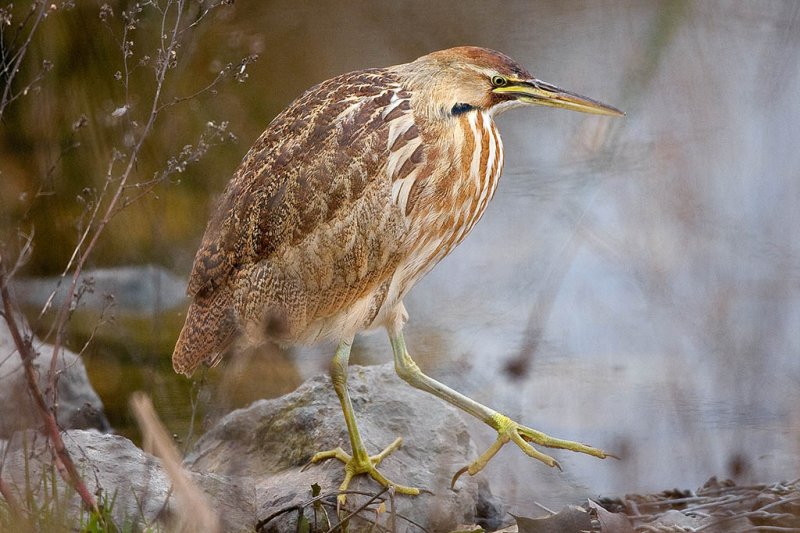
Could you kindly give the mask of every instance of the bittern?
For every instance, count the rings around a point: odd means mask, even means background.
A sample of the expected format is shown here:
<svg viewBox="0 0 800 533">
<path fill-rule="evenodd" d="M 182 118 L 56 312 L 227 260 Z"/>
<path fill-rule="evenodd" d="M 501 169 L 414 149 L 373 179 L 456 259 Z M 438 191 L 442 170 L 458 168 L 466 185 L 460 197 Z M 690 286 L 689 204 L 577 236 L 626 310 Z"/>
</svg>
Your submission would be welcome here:
<svg viewBox="0 0 800 533">
<path fill-rule="evenodd" d="M 554 467 L 559 463 L 530 444 L 569 450 L 603 458 L 610 455 L 595 447 L 550 436 L 520 424 L 425 375 L 409 355 L 402 331 L 408 316 L 402 300 L 410 289 L 467 236 L 484 212 L 497 187 L 504 160 L 503 144 L 493 119 L 503 112 L 527 105 L 540 105 L 603 115 L 622 115 L 617 109 L 539 80 L 505 54 L 477 47 L 460 47 L 431 53 L 406 64 L 350 72 L 313 86 L 278 115 L 249 150 L 224 192 L 208 224 L 189 279 L 188 293 L 192 300 L 173 355 L 174 370 L 189 375 L 201 364 L 216 365 L 228 345 L 241 334 L 251 342 L 273 341 L 282 345 L 305 344 L 333 338 L 339 343 L 330 368 L 331 380 L 342 406 L 352 453 L 339 448 L 314 454 L 312 463 L 335 457 L 345 463 L 344 491 L 354 475 L 368 474 L 384 486 L 394 486 L 398 493 L 418 494 L 418 489 L 392 483 L 377 470 L 377 465 L 403 442 L 400 437 L 378 455 L 370 456 L 362 442 L 347 389 L 347 365 L 355 334 L 382 326 L 388 331 L 397 374 L 411 385 L 435 395 L 488 424 L 498 433 L 497 441 L 464 470 L 472 475 L 482 470 L 503 445 L 512 441 L 530 456 Z"/>
</svg>

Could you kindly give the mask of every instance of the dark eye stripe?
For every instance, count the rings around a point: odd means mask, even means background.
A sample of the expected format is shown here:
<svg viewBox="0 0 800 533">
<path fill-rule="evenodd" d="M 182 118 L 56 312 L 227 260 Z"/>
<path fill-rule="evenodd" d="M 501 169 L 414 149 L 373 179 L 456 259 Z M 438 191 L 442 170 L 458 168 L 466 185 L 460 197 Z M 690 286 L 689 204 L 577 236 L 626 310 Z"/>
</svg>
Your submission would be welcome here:
<svg viewBox="0 0 800 533">
<path fill-rule="evenodd" d="M 473 109 L 475 107 L 465 103 L 457 103 L 452 107 L 451 111 L 452 115 L 457 116 L 467 112 Z"/>
</svg>

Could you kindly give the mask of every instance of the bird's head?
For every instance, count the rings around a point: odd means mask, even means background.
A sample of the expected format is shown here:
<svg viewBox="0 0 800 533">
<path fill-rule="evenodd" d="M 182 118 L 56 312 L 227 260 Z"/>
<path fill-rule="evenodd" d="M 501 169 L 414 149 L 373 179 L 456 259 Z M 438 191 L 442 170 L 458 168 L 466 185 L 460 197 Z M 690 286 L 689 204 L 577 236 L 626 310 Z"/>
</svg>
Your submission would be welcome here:
<svg viewBox="0 0 800 533">
<path fill-rule="evenodd" d="M 445 118 L 475 109 L 485 110 L 494 115 L 513 107 L 529 104 L 560 108 L 594 114 L 620 116 L 625 114 L 617 109 L 592 99 L 564 90 L 535 78 L 525 69 L 504 54 L 484 48 L 464 46 L 433 52 L 398 68 L 403 71 L 416 97 L 416 107 L 432 117 Z"/>
</svg>

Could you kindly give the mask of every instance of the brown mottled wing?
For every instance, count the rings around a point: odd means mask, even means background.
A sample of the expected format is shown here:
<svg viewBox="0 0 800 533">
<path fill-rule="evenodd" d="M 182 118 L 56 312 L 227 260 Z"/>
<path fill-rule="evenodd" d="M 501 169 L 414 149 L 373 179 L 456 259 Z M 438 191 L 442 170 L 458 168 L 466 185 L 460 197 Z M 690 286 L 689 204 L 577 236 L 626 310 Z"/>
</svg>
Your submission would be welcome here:
<svg viewBox="0 0 800 533">
<path fill-rule="evenodd" d="M 381 112 L 393 101 L 392 97 L 399 89 L 396 80 L 383 69 L 372 69 L 338 76 L 310 89 L 274 120 L 252 147 L 226 189 L 208 226 L 194 264 L 188 291 L 190 296 L 202 295 L 223 284 L 234 270 L 246 263 L 267 258 L 280 247 L 297 243 L 322 223 L 333 218 L 338 210 L 345 208 L 359 196 L 368 182 L 380 176 L 387 161 L 389 124 Z"/>
<path fill-rule="evenodd" d="M 217 361 L 220 350 L 233 334 L 231 277 L 242 267 L 271 257 L 283 247 L 295 246 L 326 222 L 334 219 L 339 211 L 352 207 L 372 180 L 389 178 L 386 171 L 390 135 L 406 134 L 407 124 L 398 132 L 396 119 L 410 117 L 409 94 L 401 90 L 393 74 L 383 69 L 372 69 L 343 75 L 324 82 L 308 91 L 277 116 L 249 151 L 224 192 L 207 228 L 195 260 L 187 291 L 194 301 L 173 357 L 175 369 L 188 374 L 201 362 Z M 399 161 L 401 167 L 412 150 Z M 208 323 L 208 319 L 219 320 L 218 324 Z"/>
</svg>

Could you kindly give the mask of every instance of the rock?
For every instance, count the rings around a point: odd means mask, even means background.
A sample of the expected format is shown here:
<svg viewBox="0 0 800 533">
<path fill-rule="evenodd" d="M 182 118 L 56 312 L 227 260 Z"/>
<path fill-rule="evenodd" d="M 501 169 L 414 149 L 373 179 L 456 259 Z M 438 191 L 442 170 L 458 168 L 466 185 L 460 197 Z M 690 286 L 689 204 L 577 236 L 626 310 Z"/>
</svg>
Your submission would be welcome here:
<svg viewBox="0 0 800 533">
<path fill-rule="evenodd" d="M 64 441 L 90 492 L 95 493 L 100 486 L 109 499 L 114 498 L 113 515 L 118 524 L 137 522 L 147 524 L 155 520 L 163 508 L 169 491 L 170 482 L 162 470 L 158 460 L 146 454 L 127 439 L 120 436 L 100 433 L 92 430 L 69 430 L 64 433 Z M 72 514 L 77 513 L 80 503 L 77 494 L 72 491 L 65 491 L 64 483 L 58 475 L 52 471 L 52 458 L 44 436 L 32 431 L 18 432 L 9 443 L 3 466 L 4 476 L 19 490 L 31 490 L 40 504 L 53 499 L 45 491 L 50 483 L 42 483 L 43 479 L 56 480 L 61 494 L 69 494 L 69 505 Z"/>
<path fill-rule="evenodd" d="M 349 389 L 364 443 L 370 453 L 376 453 L 402 435 L 404 444 L 381 464 L 380 471 L 391 480 L 431 491 L 416 497 L 396 496 L 397 531 L 418 530 L 400 517 L 404 517 L 424 526 L 428 531 L 449 531 L 457 524 L 482 523 L 495 528 L 504 515 L 485 484 L 479 488 L 478 477 L 461 476 L 454 491 L 449 488 L 452 474 L 478 456 L 458 411 L 436 398 L 411 387 L 398 378 L 390 365 L 374 367 L 350 367 Z M 260 519 L 310 500 L 312 485 L 318 484 L 323 494 L 332 494 L 326 501 L 336 501 L 333 495 L 344 477 L 342 462 L 331 460 L 302 469 L 314 452 L 339 446 L 349 452 L 350 446 L 338 400 L 328 377 L 321 376 L 310 379 L 294 392 L 275 400 L 262 400 L 227 415 L 199 440 L 185 463 L 193 471 L 252 481 L 255 491 L 255 505 Z M 298 512 L 294 511 L 275 518 L 266 527 L 266 531 L 295 531 Z M 357 476 L 349 488 L 372 494 L 379 493 L 383 487 L 365 476 Z M 374 512 L 359 515 L 387 524 L 389 512 L 378 514 Z M 347 504 L 351 510 L 366 501 L 367 497 L 350 495 Z M 309 521 L 314 520 L 314 508 L 306 507 L 305 515 Z M 367 526 L 367 521 L 350 524 L 355 531 Z M 336 513 L 327 507 L 328 515 L 333 521 Z"/>
<path fill-rule="evenodd" d="M 167 309 L 186 304 L 186 280 L 159 266 L 148 265 L 88 270 L 81 276 L 78 287 L 91 288 L 82 295 L 79 305 L 83 308 L 96 311 L 102 310 L 108 304 L 107 297 L 113 296 L 115 308 L 119 312 L 145 314 L 157 314 Z M 23 305 L 40 309 L 47 301 L 52 291 L 58 287 L 54 301 L 59 302 L 63 301 L 65 287 L 60 277 L 14 279 L 13 284 L 15 292 Z"/>
<path fill-rule="evenodd" d="M 61 374 L 58 380 L 58 404 L 57 417 L 61 427 L 81 429 L 93 428 L 103 431 L 108 431 L 110 426 L 104 412 L 103 403 L 92 387 L 80 357 L 68 350 L 64 349 L 57 364 Z M 37 428 L 41 425 L 35 405 L 28 392 L 21 361 L 18 354 L 0 360 L 0 438 L 8 438 L 16 431 L 29 428 Z M 35 343 L 40 355 L 36 358 L 35 363 L 39 370 L 39 384 L 42 390 L 46 390 L 48 373 L 52 354 L 52 346 Z M 13 354 L 14 344 L 5 321 L 0 318 L 0 355 Z"/>
<path fill-rule="evenodd" d="M 89 430 L 69 430 L 64 433 L 64 442 L 90 492 L 97 495 L 99 487 L 108 500 L 113 518 L 120 530 L 137 530 L 144 526 L 166 521 L 177 509 L 171 481 L 164 471 L 160 460 L 144 452 L 125 437 Z M 53 470 L 50 452 L 46 450 L 46 439 L 33 431 L 18 432 L 7 446 L 3 464 L 4 479 L 19 491 L 28 490 L 40 505 L 44 502 L 53 503 L 51 480 L 55 480 L 61 499 L 58 503 L 68 509 L 69 515 L 77 521 L 81 505 L 78 495 L 65 487 L 64 481 Z M 255 511 L 253 505 L 247 506 L 248 498 L 252 500 L 253 488 L 242 482 L 211 474 L 191 474 L 193 481 L 206 491 L 211 490 L 218 496 L 213 505 L 222 522 L 224 531 L 241 531 L 243 524 L 255 523 Z"/>
<path fill-rule="evenodd" d="M 101 487 L 103 495 L 113 501 L 111 508 L 112 517 L 121 530 L 137 530 L 146 525 L 164 521 L 176 510 L 175 498 L 171 490 L 171 482 L 162 467 L 160 460 L 144 452 L 124 437 L 90 430 L 69 430 L 64 433 L 64 441 L 90 492 L 96 494 Z M 80 502 L 76 492 L 66 489 L 64 482 L 53 470 L 50 453 L 46 449 L 46 439 L 34 431 L 18 432 L 10 442 L 3 461 L 3 477 L 19 491 L 30 490 L 39 503 L 52 501 L 52 490 L 48 482 L 55 479 L 59 493 L 68 500 L 58 502 L 68 508 L 71 516 L 79 516 Z M 207 491 L 212 490 L 218 497 L 212 504 L 221 520 L 224 531 L 239 531 L 247 528 L 243 525 L 255 523 L 255 509 L 253 499 L 253 488 L 246 480 L 230 479 L 219 475 L 198 473 L 191 476 L 197 485 Z"/>
<path fill-rule="evenodd" d="M 229 414 L 199 440 L 186 463 L 193 481 L 207 494 L 226 531 L 253 530 L 261 519 L 311 499 L 311 486 L 318 483 L 327 502 L 335 502 L 335 492 L 344 477 L 342 464 L 333 460 L 301 470 L 314 451 L 341 446 L 349 451 L 343 416 L 327 375 L 310 379 L 297 390 L 279 399 L 258 401 L 247 408 Z M 398 532 L 420 530 L 404 520 L 409 519 L 431 531 L 450 531 L 458 524 L 481 523 L 493 529 L 505 515 L 482 477 L 461 476 L 456 491 L 449 489 L 452 474 L 477 456 L 460 414 L 448 405 L 403 383 L 388 365 L 380 367 L 351 367 L 349 387 L 366 446 L 376 453 L 401 434 L 405 439 L 403 446 L 384 461 L 380 470 L 392 480 L 431 491 L 416 497 L 394 496 Z M 65 430 L 64 441 L 91 493 L 101 488 L 104 495 L 113 500 L 112 515 L 118 526 L 137 528 L 163 522 L 181 510 L 160 461 L 141 450 L 124 437 L 87 430 Z M 59 504 L 76 517 L 81 505 L 76 493 L 67 489 L 53 468 L 45 437 L 35 431 L 17 431 L 7 443 L 1 442 L 3 478 L 22 493 L 31 493 L 40 503 L 52 501 L 50 480 L 55 480 L 60 496 Z M 296 510 L 271 520 L 263 531 L 296 531 L 298 514 Z M 383 489 L 374 481 L 359 475 L 351 484 L 352 489 L 375 495 Z M 388 525 L 392 503 L 387 499 L 384 512 L 362 512 L 358 515 Z M 363 531 L 369 523 L 355 517 L 350 523 L 350 531 Z M 350 495 L 347 504 L 351 510 L 366 501 L 367 497 Z M 305 516 L 313 521 L 314 507 L 306 507 Z M 336 512 L 328 505 L 326 514 L 335 522 Z"/>
</svg>

